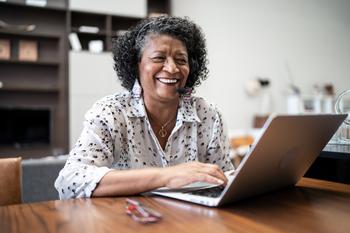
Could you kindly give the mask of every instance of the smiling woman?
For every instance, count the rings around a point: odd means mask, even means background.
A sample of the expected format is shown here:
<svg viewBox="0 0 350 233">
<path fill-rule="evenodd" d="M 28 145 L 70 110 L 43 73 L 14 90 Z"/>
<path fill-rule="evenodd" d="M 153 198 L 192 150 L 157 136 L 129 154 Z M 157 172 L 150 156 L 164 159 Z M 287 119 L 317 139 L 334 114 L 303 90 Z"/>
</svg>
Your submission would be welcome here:
<svg viewBox="0 0 350 233">
<path fill-rule="evenodd" d="M 223 172 L 233 168 L 229 156 L 229 146 L 225 127 L 220 112 L 212 105 L 207 104 L 202 98 L 191 96 L 192 89 L 198 86 L 208 75 L 205 40 L 200 28 L 187 18 L 171 17 L 146 18 L 122 36 L 115 38 L 113 42 L 113 56 L 115 63 L 114 67 L 121 83 L 128 91 L 108 96 L 96 102 L 86 115 L 85 126 L 80 137 L 55 183 L 61 198 L 70 198 L 100 196 L 112 196 L 136 194 L 164 186 L 171 188 L 176 188 L 199 181 L 225 185 L 227 180 Z"/>
</svg>

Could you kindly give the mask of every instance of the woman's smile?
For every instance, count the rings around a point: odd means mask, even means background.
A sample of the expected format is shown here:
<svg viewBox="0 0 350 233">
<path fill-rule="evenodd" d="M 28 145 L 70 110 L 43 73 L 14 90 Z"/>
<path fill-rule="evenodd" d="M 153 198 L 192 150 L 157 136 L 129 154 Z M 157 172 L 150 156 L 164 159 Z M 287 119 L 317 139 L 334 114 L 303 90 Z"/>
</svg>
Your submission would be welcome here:
<svg viewBox="0 0 350 233">
<path fill-rule="evenodd" d="M 179 80 L 177 79 L 163 78 L 156 78 L 158 81 L 164 84 L 175 84 L 179 82 Z"/>
</svg>

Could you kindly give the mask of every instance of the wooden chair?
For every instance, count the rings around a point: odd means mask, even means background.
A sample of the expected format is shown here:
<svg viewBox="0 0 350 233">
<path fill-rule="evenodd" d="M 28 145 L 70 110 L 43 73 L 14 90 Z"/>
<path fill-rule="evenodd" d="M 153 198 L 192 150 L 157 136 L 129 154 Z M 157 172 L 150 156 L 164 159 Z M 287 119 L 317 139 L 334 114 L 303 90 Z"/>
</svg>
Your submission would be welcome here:
<svg viewBox="0 0 350 233">
<path fill-rule="evenodd" d="M 262 128 L 269 117 L 269 115 L 267 114 L 265 115 L 255 115 L 253 119 L 253 128 Z"/>
<path fill-rule="evenodd" d="M 234 153 L 233 154 L 232 161 L 235 167 L 237 168 L 243 158 L 245 154 L 249 148 L 250 145 L 254 142 L 254 138 L 252 136 L 248 135 L 244 135 L 244 136 L 235 137 L 230 139 L 230 146 Z"/>
<path fill-rule="evenodd" d="M 0 172 L 1 176 L 0 177 L 0 205 L 18 204 L 22 202 L 21 193 L 21 156 L 16 158 L 0 158 Z"/>
</svg>

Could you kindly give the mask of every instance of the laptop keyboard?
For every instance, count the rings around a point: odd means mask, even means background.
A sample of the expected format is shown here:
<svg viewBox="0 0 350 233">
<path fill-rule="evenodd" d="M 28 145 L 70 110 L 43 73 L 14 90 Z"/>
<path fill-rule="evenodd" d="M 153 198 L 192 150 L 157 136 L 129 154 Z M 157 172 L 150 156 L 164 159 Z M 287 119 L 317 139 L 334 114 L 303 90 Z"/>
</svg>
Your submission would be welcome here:
<svg viewBox="0 0 350 233">
<path fill-rule="evenodd" d="M 216 198 L 214 197 L 219 197 L 224 189 L 224 187 L 220 186 L 216 187 L 210 188 L 207 189 L 203 189 L 189 192 L 186 192 L 193 195 L 203 196 L 210 197 Z"/>
</svg>

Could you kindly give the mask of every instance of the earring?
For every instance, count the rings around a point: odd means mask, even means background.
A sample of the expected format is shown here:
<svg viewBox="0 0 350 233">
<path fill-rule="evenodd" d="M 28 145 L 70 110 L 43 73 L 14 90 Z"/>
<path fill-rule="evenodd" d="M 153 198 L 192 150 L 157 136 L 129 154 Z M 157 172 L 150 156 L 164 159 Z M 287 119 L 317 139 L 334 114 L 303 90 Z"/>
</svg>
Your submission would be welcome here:
<svg viewBox="0 0 350 233">
<path fill-rule="evenodd" d="M 141 97 L 142 89 L 142 88 L 139 83 L 137 79 L 136 78 L 134 85 L 132 89 L 132 94 L 135 98 L 139 98 Z"/>
</svg>

